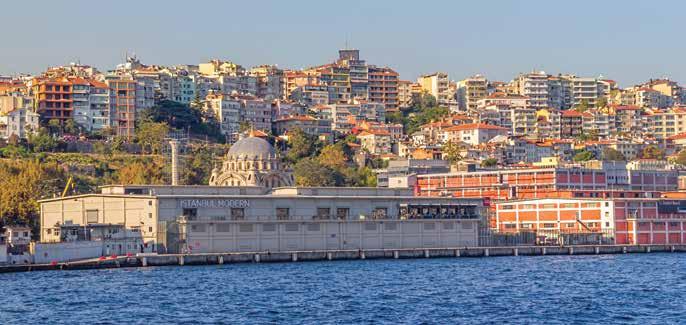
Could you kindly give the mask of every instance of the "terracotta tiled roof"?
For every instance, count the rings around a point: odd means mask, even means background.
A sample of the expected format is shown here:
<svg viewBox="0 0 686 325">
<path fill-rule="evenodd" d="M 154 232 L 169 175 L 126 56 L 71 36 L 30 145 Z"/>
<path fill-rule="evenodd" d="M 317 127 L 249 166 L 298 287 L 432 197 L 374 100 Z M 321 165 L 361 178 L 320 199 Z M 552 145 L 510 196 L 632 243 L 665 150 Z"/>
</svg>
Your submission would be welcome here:
<svg viewBox="0 0 686 325">
<path fill-rule="evenodd" d="M 501 130 L 506 131 L 509 129 L 499 126 L 481 123 L 470 123 L 468 124 L 458 125 L 450 127 L 451 128 L 446 129 L 446 131 L 455 132 L 453 131 L 473 130 L 478 129 L 497 130 Z"/>
</svg>

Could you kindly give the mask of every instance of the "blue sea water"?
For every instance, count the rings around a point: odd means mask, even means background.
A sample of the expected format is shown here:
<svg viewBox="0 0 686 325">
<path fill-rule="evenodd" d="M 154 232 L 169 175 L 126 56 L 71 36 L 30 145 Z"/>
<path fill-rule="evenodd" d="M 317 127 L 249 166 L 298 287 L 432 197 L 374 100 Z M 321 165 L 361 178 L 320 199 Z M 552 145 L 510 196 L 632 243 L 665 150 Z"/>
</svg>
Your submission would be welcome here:
<svg viewBox="0 0 686 325">
<path fill-rule="evenodd" d="M 511 257 L 395 260 L 371 260 L 206 266 L 163 267 L 0 274 L 0 324 L 111 323 L 293 323 L 297 324 L 354 323 L 464 324 L 479 323 L 579 323 L 624 323 L 645 324 L 686 323 L 686 254 L 662 254 L 630 255 Z"/>
</svg>

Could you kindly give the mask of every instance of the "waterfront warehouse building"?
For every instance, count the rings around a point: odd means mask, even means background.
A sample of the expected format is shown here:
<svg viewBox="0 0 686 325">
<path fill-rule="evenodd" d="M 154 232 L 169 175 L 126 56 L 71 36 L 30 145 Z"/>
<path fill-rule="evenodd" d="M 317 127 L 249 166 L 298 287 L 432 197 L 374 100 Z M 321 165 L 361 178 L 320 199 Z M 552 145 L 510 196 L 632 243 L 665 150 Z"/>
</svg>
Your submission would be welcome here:
<svg viewBox="0 0 686 325">
<path fill-rule="evenodd" d="M 411 189 L 360 188 L 301 188 L 291 186 L 292 177 L 286 166 L 281 165 L 274 150 L 267 141 L 253 136 L 237 141 L 229 151 L 221 169 L 214 170 L 209 186 L 131 186 L 115 185 L 102 187 L 99 193 L 41 200 L 41 242 L 101 241 L 105 255 L 142 252 L 178 253 L 363 249 L 425 248 L 476 246 L 479 224 L 485 221 L 485 209 L 481 198 L 415 197 Z"/>
<path fill-rule="evenodd" d="M 113 247 L 108 247 L 110 253 L 145 252 L 174 253 L 254 251 L 275 251 L 343 249 L 422 248 L 476 246 L 479 224 L 484 218 L 483 201 L 479 199 L 414 197 L 410 189 L 354 188 L 309 188 L 287 187 L 272 189 L 255 187 L 177 186 L 105 186 L 100 193 L 41 200 L 41 242 L 96 240 L 112 242 Z"/>
</svg>

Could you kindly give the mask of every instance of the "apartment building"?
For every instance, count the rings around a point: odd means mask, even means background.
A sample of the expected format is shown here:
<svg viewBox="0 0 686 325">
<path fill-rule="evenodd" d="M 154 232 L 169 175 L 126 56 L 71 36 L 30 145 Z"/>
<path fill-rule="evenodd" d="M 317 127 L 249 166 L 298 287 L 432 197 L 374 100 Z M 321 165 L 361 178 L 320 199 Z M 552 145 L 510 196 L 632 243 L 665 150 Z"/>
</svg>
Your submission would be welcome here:
<svg viewBox="0 0 686 325">
<path fill-rule="evenodd" d="M 39 129 L 39 114 L 32 111 L 30 107 L 21 107 L 5 112 L 0 112 L 0 137 L 6 140 L 15 135 L 19 139 L 27 139 L 28 137 Z"/>
<path fill-rule="evenodd" d="M 331 120 L 319 119 L 305 115 L 299 115 L 297 116 L 290 116 L 282 117 L 274 121 L 273 126 L 276 135 L 282 135 L 297 128 L 302 130 L 309 135 L 319 136 L 332 133 Z"/>
<path fill-rule="evenodd" d="M 210 93 L 205 97 L 204 104 L 204 108 L 219 124 L 221 134 L 235 138 L 236 138 L 239 131 L 241 116 L 240 118 L 241 105 L 240 101 L 230 96 L 219 93 Z"/>
<path fill-rule="evenodd" d="M 413 83 L 411 81 L 403 80 L 398 80 L 398 108 L 406 108 L 411 106 L 412 102 L 412 87 Z"/>
<path fill-rule="evenodd" d="M 364 131 L 358 134 L 357 137 L 360 141 L 362 148 L 366 150 L 370 153 L 374 155 L 380 155 L 387 154 L 391 153 L 391 134 L 387 132 L 381 131 Z"/>
<path fill-rule="evenodd" d="M 479 123 L 472 123 L 470 124 L 465 124 L 453 126 L 445 129 L 449 141 L 463 142 L 470 145 L 475 146 L 489 141 L 497 136 L 506 136 L 510 130 L 506 128 L 494 125 Z"/>
<path fill-rule="evenodd" d="M 34 97 L 34 107 L 36 112 L 38 112 L 43 120 L 47 120 L 56 119 L 62 121 L 72 119 L 73 113 L 72 82 L 65 78 L 56 78 L 52 79 L 33 79 L 32 93 Z"/>
<path fill-rule="evenodd" d="M 136 95 L 138 84 L 135 80 L 127 79 L 107 79 L 106 83 L 110 89 L 110 103 L 112 116 L 111 120 L 113 124 L 113 128 L 117 135 L 132 139 L 135 133 L 135 124 L 137 104 Z"/>
<path fill-rule="evenodd" d="M 383 67 L 370 66 L 368 71 L 369 81 L 369 102 L 384 104 L 386 111 L 392 112 L 398 110 L 399 104 L 399 92 L 398 88 L 399 74 L 391 68 Z"/>
<path fill-rule="evenodd" d="M 456 96 L 458 108 L 462 111 L 476 111 L 480 100 L 488 96 L 488 82 L 484 76 L 480 75 L 476 75 L 460 81 L 456 83 Z"/>
<path fill-rule="evenodd" d="M 439 106 L 442 107 L 449 108 L 450 104 L 453 99 L 450 98 L 448 74 L 441 72 L 436 72 L 436 73 L 420 76 L 417 80 L 417 82 L 420 86 L 422 91 L 430 94 L 435 97 Z"/>
</svg>

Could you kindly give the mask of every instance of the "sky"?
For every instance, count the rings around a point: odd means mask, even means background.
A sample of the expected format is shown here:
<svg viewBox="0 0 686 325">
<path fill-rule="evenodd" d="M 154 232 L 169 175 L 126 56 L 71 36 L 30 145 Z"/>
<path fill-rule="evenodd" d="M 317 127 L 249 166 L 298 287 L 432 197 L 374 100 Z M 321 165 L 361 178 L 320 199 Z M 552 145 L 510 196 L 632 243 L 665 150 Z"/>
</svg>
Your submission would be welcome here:
<svg viewBox="0 0 686 325">
<path fill-rule="evenodd" d="M 686 44 L 684 40 L 686 1 L 583 0 L 565 1 L 535 0 L 407 1 L 401 0 L 291 1 L 243 0 L 239 1 L 121 0 L 111 1 L 61 0 L 3 1 L 0 17 L 4 29 L 0 51 L 0 74 L 39 73 L 47 67 L 75 62 L 91 65 L 105 71 L 122 62 L 126 52 L 135 53 L 144 64 L 196 64 L 214 58 L 227 59 L 247 67 L 262 64 L 277 64 L 283 68 L 297 69 L 331 62 L 336 59 L 338 49 L 346 47 L 357 48 L 369 64 L 391 67 L 400 73 L 402 79 L 413 80 L 419 75 L 439 71 L 447 72 L 452 80 L 459 80 L 478 73 L 492 80 L 508 81 L 520 73 L 540 69 L 552 74 L 567 73 L 591 77 L 602 76 L 628 86 L 653 78 L 667 77 L 686 84 Z"/>
</svg>

